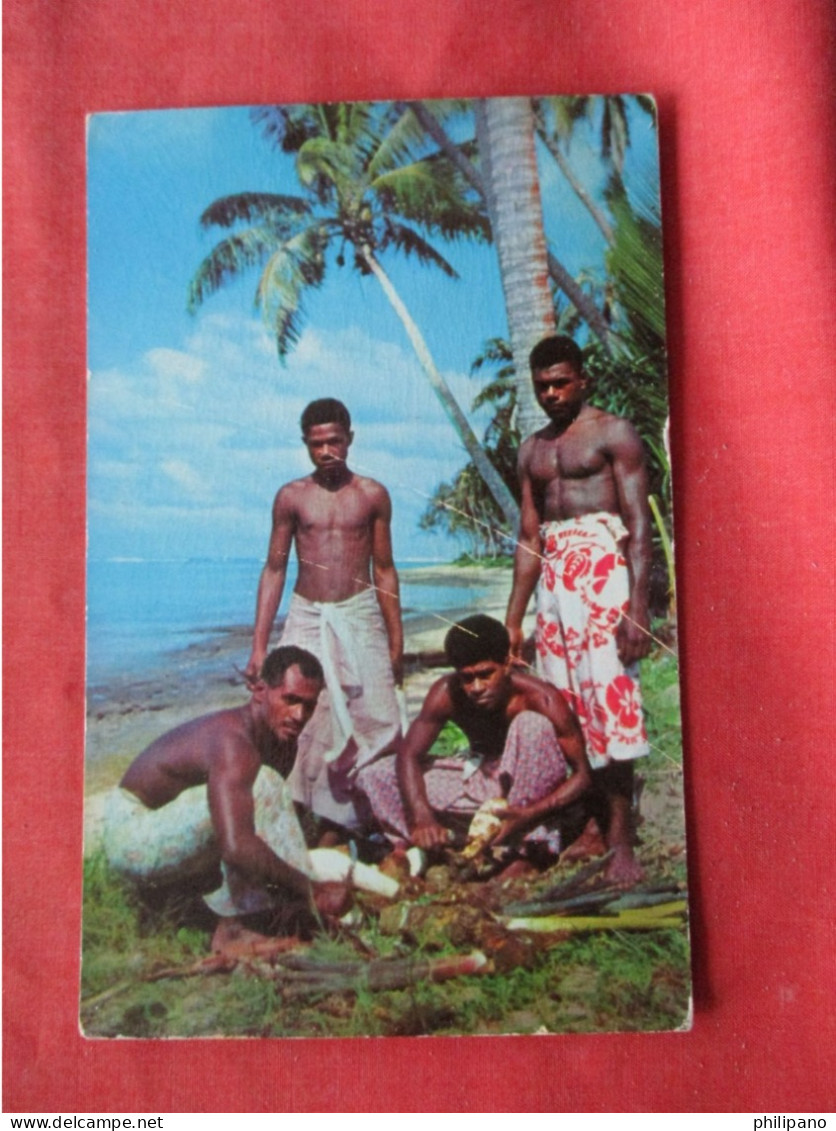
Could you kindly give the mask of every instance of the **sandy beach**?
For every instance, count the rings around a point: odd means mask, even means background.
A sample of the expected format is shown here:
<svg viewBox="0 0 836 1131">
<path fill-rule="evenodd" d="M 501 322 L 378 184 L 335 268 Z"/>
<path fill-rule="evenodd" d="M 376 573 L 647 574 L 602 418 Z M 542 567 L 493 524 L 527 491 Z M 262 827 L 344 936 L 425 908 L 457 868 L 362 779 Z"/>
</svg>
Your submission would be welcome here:
<svg viewBox="0 0 836 1131">
<path fill-rule="evenodd" d="M 88 687 L 85 790 L 85 851 L 90 851 L 97 844 L 102 794 L 116 783 L 133 758 L 159 735 L 187 720 L 209 712 L 241 704 L 247 697 L 241 670 L 249 655 L 252 628 L 247 624 L 207 630 L 202 640 L 170 656 L 170 664 L 145 677 L 113 679 Z M 511 569 L 436 564 L 401 571 L 403 606 L 410 607 L 410 585 L 443 585 L 447 588 L 480 589 L 484 594 L 477 607 L 463 603 L 405 620 L 406 675 L 404 684 L 409 715 L 413 718 L 438 671 L 425 662 L 436 660 L 448 627 L 458 619 L 477 611 L 503 619 L 511 584 Z"/>
</svg>

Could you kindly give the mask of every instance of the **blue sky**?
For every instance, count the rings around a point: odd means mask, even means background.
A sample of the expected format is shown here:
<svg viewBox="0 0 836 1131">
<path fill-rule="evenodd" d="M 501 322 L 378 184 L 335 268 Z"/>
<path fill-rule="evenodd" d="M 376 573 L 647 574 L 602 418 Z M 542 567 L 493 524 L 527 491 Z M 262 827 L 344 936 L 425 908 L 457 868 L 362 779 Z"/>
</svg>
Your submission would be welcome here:
<svg viewBox="0 0 836 1131">
<path fill-rule="evenodd" d="M 88 121 L 88 344 L 89 384 L 88 533 L 90 558 L 262 557 L 266 549 L 272 499 L 279 485 L 310 470 L 297 426 L 301 409 L 314 397 L 334 394 L 347 403 L 356 424 L 351 466 L 384 482 L 393 498 L 393 534 L 396 558 L 451 558 L 461 548 L 417 529 L 418 519 L 436 485 L 467 461 L 413 354 L 405 334 L 375 280 L 330 265 L 324 288 L 309 297 L 305 333 L 283 367 L 252 303 L 257 276 L 248 276 L 209 299 L 194 317 L 186 313 L 186 290 L 195 270 L 218 236 L 199 230 L 198 216 L 216 197 L 246 190 L 298 192 L 292 159 L 270 147 L 245 108 L 98 114 Z M 385 263 L 440 367 L 465 411 L 480 386 L 467 372 L 487 337 L 507 333 L 494 249 L 461 243 L 442 247 L 461 279 L 449 281 L 436 270 L 389 256 Z M 602 264 L 602 240 L 549 157 L 540 154 L 546 231 L 557 254 L 573 272 Z M 588 182 L 603 185 L 603 173 L 589 138 L 573 139 L 571 161 Z M 655 141 L 645 115 L 635 115 L 631 162 L 655 162 Z M 487 421 L 475 418 L 478 434 Z"/>
</svg>

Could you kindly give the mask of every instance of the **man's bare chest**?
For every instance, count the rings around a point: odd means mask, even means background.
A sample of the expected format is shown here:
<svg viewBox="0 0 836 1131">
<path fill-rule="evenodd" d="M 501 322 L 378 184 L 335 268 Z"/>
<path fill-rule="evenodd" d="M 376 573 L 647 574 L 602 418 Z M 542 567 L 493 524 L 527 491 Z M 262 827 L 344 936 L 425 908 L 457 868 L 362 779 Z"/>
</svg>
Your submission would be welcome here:
<svg viewBox="0 0 836 1131">
<path fill-rule="evenodd" d="M 590 442 L 587 437 L 567 433 L 555 439 L 537 439 L 532 451 L 528 467 L 530 476 L 535 482 L 545 486 L 556 480 L 581 480 L 608 474 L 610 469 L 605 454 L 599 446 Z"/>
<path fill-rule="evenodd" d="M 343 536 L 360 535 L 369 530 L 372 518 L 370 503 L 362 492 L 348 489 L 332 492 L 321 490 L 308 494 L 304 499 L 300 500 L 296 510 L 296 528 L 301 535 L 327 534 L 331 536 Z"/>
</svg>

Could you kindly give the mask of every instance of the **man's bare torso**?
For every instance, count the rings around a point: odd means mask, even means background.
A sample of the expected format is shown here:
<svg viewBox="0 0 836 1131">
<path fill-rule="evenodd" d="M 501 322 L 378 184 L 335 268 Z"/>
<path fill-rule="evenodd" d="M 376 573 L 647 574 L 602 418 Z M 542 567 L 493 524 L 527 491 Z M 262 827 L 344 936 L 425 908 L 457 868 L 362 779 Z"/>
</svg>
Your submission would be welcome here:
<svg viewBox="0 0 836 1131">
<path fill-rule="evenodd" d="M 370 479 L 351 473 L 348 481 L 334 488 L 323 486 L 311 477 L 292 482 L 282 490 L 283 502 L 291 512 L 299 568 L 295 591 L 310 601 L 323 602 L 338 602 L 356 595 L 369 587 L 375 523 L 379 517 L 384 492 L 381 485 Z"/>
<path fill-rule="evenodd" d="M 463 732 L 468 740 L 471 750 L 488 758 L 497 758 L 502 755 L 510 725 L 514 718 L 523 711 L 532 711 L 540 713 L 539 687 L 540 681 L 521 672 L 514 671 L 509 675 L 508 699 L 494 710 L 488 711 L 475 707 L 457 684 L 455 675 L 443 677 L 450 706 L 450 718 Z"/>
<path fill-rule="evenodd" d="M 612 470 L 611 443 L 624 422 L 617 417 L 585 404 L 577 417 L 565 430 L 559 433 L 551 424 L 536 433 L 524 443 L 520 456 L 521 465 L 530 477 L 534 502 L 541 522 L 557 521 L 599 511 L 620 514 L 620 504 L 615 480 Z"/>
<path fill-rule="evenodd" d="M 219 759 L 231 756 L 248 763 L 255 774 L 262 763 L 272 765 L 285 776 L 292 766 L 295 750 L 288 747 L 283 758 L 284 746 L 270 734 L 259 734 L 247 707 L 229 709 L 200 717 L 175 728 L 152 743 L 132 764 L 120 782 L 121 786 L 133 792 L 149 808 L 156 809 L 175 799 L 184 789 L 207 784 L 212 769 Z"/>
</svg>

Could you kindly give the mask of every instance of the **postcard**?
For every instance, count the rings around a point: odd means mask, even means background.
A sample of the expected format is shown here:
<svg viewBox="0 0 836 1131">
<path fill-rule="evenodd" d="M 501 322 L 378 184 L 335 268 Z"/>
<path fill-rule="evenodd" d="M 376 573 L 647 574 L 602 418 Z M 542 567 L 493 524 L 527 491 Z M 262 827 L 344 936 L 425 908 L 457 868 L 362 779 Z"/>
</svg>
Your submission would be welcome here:
<svg viewBox="0 0 836 1131">
<path fill-rule="evenodd" d="M 88 1038 L 391 1036 L 677 1030 L 690 1025 L 690 970 L 657 121 L 649 95 L 282 105 L 97 114 L 88 119 L 88 430 L 87 701 L 81 1028 Z"/>
</svg>

